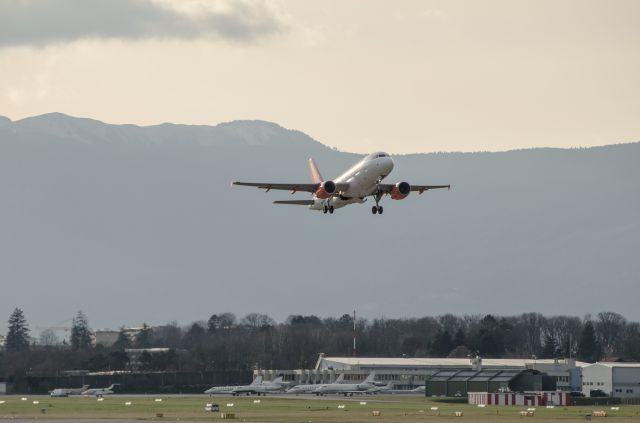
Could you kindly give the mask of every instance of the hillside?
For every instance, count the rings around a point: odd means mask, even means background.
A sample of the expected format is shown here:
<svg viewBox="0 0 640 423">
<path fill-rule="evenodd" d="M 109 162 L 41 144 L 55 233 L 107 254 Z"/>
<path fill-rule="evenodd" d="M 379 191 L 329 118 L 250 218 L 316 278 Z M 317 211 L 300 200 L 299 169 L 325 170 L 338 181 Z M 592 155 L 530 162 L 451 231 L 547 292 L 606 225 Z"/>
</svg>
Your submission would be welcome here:
<svg viewBox="0 0 640 423">
<path fill-rule="evenodd" d="M 492 153 L 447 153 L 398 156 L 390 182 L 452 183 L 452 191 L 431 192 L 401 201 L 385 200 L 385 215 L 371 216 L 369 204 L 341 209 L 330 217 L 301 208 L 271 205 L 272 200 L 291 197 L 288 192 L 269 192 L 229 186 L 231 180 L 308 181 L 306 158 L 314 156 L 326 178 L 335 175 L 360 157 L 332 150 L 304 134 L 264 121 L 238 121 L 212 126 L 162 124 L 156 126 L 112 125 L 53 113 L 13 122 L 0 116 L 0 279 L 6 291 L 0 298 L 0 308 L 7 317 L 14 306 L 22 307 L 32 325 L 48 325 L 69 319 L 82 308 L 95 326 L 111 327 L 142 322 L 163 323 L 174 319 L 184 323 L 226 310 L 241 314 L 258 311 L 280 320 L 290 314 L 338 315 L 356 308 L 362 316 L 416 316 L 445 313 L 517 313 L 534 310 L 549 314 L 576 314 L 612 310 L 639 320 L 640 270 L 640 143 L 584 149 L 540 149 Z"/>
</svg>

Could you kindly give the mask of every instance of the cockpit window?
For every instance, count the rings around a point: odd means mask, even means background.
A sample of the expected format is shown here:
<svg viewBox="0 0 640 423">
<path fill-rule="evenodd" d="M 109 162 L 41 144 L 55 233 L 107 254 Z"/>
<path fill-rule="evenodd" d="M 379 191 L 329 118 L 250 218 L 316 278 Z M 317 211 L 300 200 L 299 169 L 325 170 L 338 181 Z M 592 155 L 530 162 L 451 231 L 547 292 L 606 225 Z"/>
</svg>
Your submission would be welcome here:
<svg viewBox="0 0 640 423">
<path fill-rule="evenodd" d="M 389 155 L 383 152 L 375 152 L 373 153 L 372 153 L 365 158 L 365 160 L 373 160 L 375 159 L 389 157 Z"/>
</svg>

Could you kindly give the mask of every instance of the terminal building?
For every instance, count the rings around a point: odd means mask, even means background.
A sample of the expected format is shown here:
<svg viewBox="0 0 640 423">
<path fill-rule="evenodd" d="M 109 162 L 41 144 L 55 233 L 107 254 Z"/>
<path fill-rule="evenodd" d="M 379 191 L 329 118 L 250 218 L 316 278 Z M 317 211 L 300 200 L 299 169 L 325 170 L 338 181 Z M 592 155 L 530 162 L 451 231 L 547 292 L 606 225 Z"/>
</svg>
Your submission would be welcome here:
<svg viewBox="0 0 640 423">
<path fill-rule="evenodd" d="M 344 374 L 344 381 L 363 381 L 371 371 L 376 371 L 376 381 L 385 383 L 392 382 L 394 390 L 409 390 L 426 385 L 429 394 L 429 380 L 434 395 L 466 394 L 468 384 L 481 384 L 484 390 L 490 392 L 511 389 L 509 383 L 522 383 L 526 378 L 531 385 L 530 389 L 551 388 L 566 391 L 582 390 L 581 368 L 589 364 L 570 359 L 555 360 L 517 359 L 449 358 L 396 358 L 374 357 L 328 357 L 321 353 L 314 369 L 284 370 L 254 370 L 254 376 L 262 376 L 266 381 L 280 376 L 293 384 L 321 384 L 333 382 L 340 374 Z"/>
</svg>

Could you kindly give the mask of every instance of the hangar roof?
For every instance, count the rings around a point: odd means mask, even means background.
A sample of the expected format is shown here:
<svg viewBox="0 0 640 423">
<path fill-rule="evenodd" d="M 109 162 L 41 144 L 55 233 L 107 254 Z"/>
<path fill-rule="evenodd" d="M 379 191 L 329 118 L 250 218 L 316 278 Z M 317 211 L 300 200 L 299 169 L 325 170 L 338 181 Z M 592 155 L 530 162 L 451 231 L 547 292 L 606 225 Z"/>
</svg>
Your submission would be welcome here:
<svg viewBox="0 0 640 423">
<path fill-rule="evenodd" d="M 612 368 L 618 367 L 631 368 L 640 368 L 640 363 L 636 362 L 598 362 L 593 364 L 594 365 L 599 365 Z"/>
<path fill-rule="evenodd" d="M 337 370 L 339 369 L 344 370 L 362 366 L 369 367 L 395 367 L 399 368 L 442 367 L 455 367 L 462 368 L 466 367 L 471 368 L 472 364 L 470 358 L 400 358 L 378 357 L 324 357 L 321 355 L 316 366 L 317 369 L 328 369 L 330 366 Z M 551 365 L 555 364 L 555 360 L 551 359 L 489 359 L 482 358 L 482 364 L 483 368 L 505 368 L 522 369 L 528 367 L 539 365 Z M 575 367 L 583 367 L 591 363 L 575 361 Z M 560 360 L 561 365 L 566 363 L 562 360 Z M 615 365 L 624 363 L 610 363 Z"/>
</svg>

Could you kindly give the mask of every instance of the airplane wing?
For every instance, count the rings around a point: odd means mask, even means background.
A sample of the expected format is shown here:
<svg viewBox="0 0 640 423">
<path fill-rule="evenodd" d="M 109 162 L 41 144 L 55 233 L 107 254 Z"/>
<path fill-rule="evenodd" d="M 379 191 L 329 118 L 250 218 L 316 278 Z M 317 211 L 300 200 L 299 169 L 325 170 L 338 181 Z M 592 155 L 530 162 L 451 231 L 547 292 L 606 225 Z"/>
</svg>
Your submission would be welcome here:
<svg viewBox="0 0 640 423">
<path fill-rule="evenodd" d="M 420 194 L 428 190 L 445 188 L 450 189 L 451 185 L 410 185 L 411 191 L 416 191 Z M 384 194 L 390 194 L 395 185 L 393 184 L 380 184 L 379 187 Z"/>
<path fill-rule="evenodd" d="M 270 183 L 260 182 L 256 183 L 252 182 L 243 182 L 233 181 L 232 185 L 257 187 L 261 189 L 265 189 L 267 192 L 271 190 L 282 190 L 291 191 L 292 194 L 298 191 L 314 193 L 319 189 L 321 183 L 303 183 L 299 184 L 289 183 Z M 345 191 L 348 187 L 348 183 L 336 183 L 336 192 Z"/>
<path fill-rule="evenodd" d="M 279 204 L 298 205 L 304 205 L 308 206 L 314 204 L 314 200 L 279 200 L 272 202 L 275 204 Z"/>
<path fill-rule="evenodd" d="M 246 186 L 250 186 L 255 187 L 269 191 L 273 189 L 276 190 L 286 190 L 294 192 L 299 191 L 310 192 L 312 193 L 318 190 L 320 184 L 316 183 L 290 184 L 292 183 L 263 183 L 243 182 L 239 182 L 233 181 L 232 185 Z"/>
</svg>

